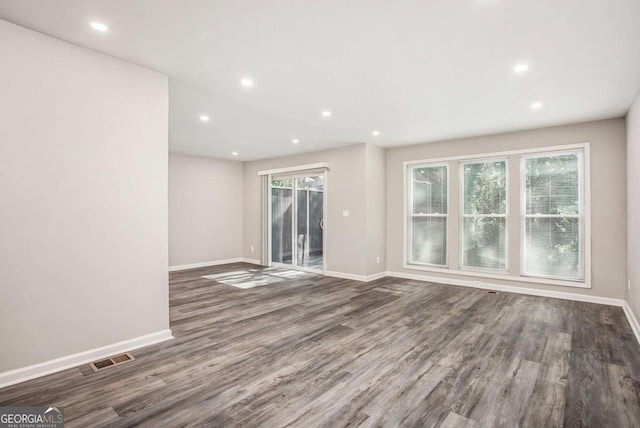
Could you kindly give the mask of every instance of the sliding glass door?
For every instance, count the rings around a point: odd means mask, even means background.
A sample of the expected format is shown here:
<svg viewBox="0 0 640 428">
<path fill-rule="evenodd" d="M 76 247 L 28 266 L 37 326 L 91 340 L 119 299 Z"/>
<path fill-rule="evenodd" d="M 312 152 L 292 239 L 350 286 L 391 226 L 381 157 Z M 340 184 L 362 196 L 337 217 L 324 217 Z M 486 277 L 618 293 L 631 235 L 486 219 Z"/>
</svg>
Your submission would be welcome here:
<svg viewBox="0 0 640 428">
<path fill-rule="evenodd" d="M 273 263 L 308 269 L 324 270 L 324 225 L 325 181 L 323 175 L 309 175 L 271 178 L 271 259 Z"/>
</svg>

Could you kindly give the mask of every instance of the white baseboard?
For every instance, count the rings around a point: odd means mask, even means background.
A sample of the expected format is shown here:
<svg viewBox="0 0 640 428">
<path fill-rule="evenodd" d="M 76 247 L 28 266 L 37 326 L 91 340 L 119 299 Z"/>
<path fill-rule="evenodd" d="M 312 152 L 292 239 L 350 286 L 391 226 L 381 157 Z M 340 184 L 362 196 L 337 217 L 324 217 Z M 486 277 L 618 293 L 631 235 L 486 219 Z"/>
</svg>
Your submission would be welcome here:
<svg viewBox="0 0 640 428">
<path fill-rule="evenodd" d="M 353 274 L 344 273 L 332 271 L 325 271 L 324 274 L 326 276 L 335 277 L 337 278 L 353 280 L 358 281 L 366 281 L 366 276 Z"/>
<path fill-rule="evenodd" d="M 466 280 L 423 275 L 400 272 L 388 272 L 388 276 L 399 278 L 416 280 L 444 284 L 506 292 L 546 297 L 585 302 L 616 306 L 622 307 L 625 302 L 623 299 L 611 298 L 559 291 L 551 290 L 545 290 L 522 287 L 511 286 L 476 280 Z"/>
<path fill-rule="evenodd" d="M 325 271 L 323 274 L 327 276 L 353 280 L 363 282 L 368 282 L 383 278 L 387 276 L 387 272 L 382 272 L 375 274 L 367 276 L 363 275 L 351 274 L 333 271 Z"/>
<path fill-rule="evenodd" d="M 234 258 L 230 259 L 227 259 L 212 261 L 189 264 L 170 266 L 168 271 L 171 272 L 185 270 L 204 267 L 214 266 L 234 263 L 238 263 L 242 262 L 254 264 L 261 264 L 258 260 L 249 259 L 245 258 Z"/>
<path fill-rule="evenodd" d="M 640 344 L 640 324 L 628 302 L 624 300 L 624 304 L 622 307 L 637 340 Z"/>
<path fill-rule="evenodd" d="M 0 388 L 2 388 L 36 378 L 89 363 L 89 362 L 132 350 L 162 342 L 173 338 L 170 328 L 161 331 L 101 347 L 62 357 L 41 363 L 0 373 Z"/>
<path fill-rule="evenodd" d="M 384 271 L 382 272 L 381 272 L 367 276 L 366 282 L 369 282 L 384 278 L 388 276 L 388 272 Z"/>
</svg>

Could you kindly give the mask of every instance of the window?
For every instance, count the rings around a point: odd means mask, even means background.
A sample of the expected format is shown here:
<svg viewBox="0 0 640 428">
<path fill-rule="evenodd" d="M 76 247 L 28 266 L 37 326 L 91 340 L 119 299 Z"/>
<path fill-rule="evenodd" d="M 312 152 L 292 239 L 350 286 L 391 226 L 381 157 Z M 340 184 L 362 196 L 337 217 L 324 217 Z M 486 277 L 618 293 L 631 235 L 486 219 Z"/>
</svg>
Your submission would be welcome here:
<svg viewBox="0 0 640 428">
<path fill-rule="evenodd" d="M 426 165 L 410 167 L 408 171 L 410 182 L 410 199 L 409 203 L 410 217 L 409 251 L 411 263 L 439 266 L 447 266 L 448 189 L 448 165 L 439 165 Z"/>
<path fill-rule="evenodd" d="M 506 243 L 507 213 L 507 160 L 487 160 L 464 162 L 460 164 L 461 172 L 462 194 L 461 225 L 461 266 L 465 268 L 498 270 L 505 271 L 507 267 Z"/>
<path fill-rule="evenodd" d="M 587 288 L 591 288 L 590 229 L 589 143 L 562 146 L 406 162 L 405 241 L 404 268 L 475 277 Z M 458 173 L 450 177 L 448 171 L 457 167 Z M 450 216 L 458 222 L 449 223 Z"/>
<path fill-rule="evenodd" d="M 583 243 L 583 221 L 582 156 L 580 152 L 529 156 L 523 156 L 521 171 L 524 191 L 523 212 L 523 229 L 524 233 L 522 245 L 523 267 L 523 274 L 533 276 L 574 280 L 584 280 Z"/>
</svg>

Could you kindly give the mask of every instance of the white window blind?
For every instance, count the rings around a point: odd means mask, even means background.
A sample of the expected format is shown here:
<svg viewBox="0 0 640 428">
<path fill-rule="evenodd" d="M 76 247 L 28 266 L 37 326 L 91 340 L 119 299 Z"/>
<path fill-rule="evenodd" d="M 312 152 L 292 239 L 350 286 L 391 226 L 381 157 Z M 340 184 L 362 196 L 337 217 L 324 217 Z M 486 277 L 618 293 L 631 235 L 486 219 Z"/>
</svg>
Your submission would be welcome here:
<svg viewBox="0 0 640 428">
<path fill-rule="evenodd" d="M 461 225 L 461 264 L 463 268 L 495 270 L 505 271 L 507 267 L 506 236 L 507 230 L 507 160 L 486 160 L 464 162 L 460 164 L 461 172 L 462 194 Z"/>
<path fill-rule="evenodd" d="M 524 275 L 573 280 L 584 280 L 583 229 L 584 200 L 583 193 L 583 169 L 582 152 L 543 155 L 523 156 L 521 169 L 523 194 L 523 227 L 522 254 Z"/>
<path fill-rule="evenodd" d="M 408 169 L 410 186 L 409 209 L 410 217 L 409 221 L 410 235 L 409 251 L 411 263 L 438 266 L 447 266 L 448 186 L 448 165 L 440 165 L 429 165 L 415 166 Z"/>
</svg>

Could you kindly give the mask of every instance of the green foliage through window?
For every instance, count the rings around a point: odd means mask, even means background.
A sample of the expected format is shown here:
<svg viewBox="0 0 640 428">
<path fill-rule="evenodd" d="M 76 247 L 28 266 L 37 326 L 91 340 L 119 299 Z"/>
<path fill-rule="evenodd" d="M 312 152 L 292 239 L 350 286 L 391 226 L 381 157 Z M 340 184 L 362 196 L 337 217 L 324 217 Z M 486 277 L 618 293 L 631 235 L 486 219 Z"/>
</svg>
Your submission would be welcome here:
<svg viewBox="0 0 640 428">
<path fill-rule="evenodd" d="M 495 269 L 504 270 L 506 266 L 506 220 L 505 216 L 507 209 L 507 181 L 506 160 L 462 164 L 464 185 L 463 204 L 464 221 L 462 225 L 463 231 L 463 266 L 487 269 Z"/>
</svg>

